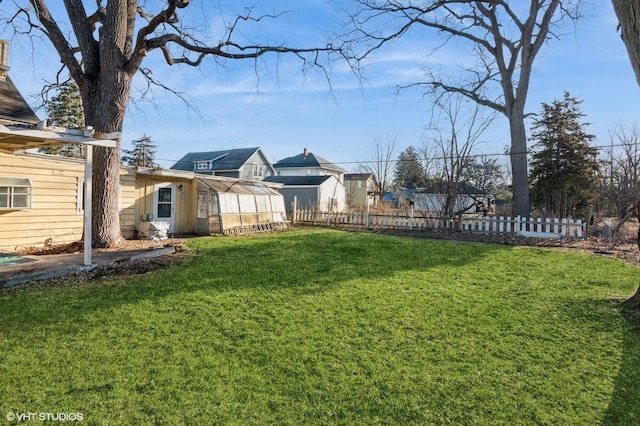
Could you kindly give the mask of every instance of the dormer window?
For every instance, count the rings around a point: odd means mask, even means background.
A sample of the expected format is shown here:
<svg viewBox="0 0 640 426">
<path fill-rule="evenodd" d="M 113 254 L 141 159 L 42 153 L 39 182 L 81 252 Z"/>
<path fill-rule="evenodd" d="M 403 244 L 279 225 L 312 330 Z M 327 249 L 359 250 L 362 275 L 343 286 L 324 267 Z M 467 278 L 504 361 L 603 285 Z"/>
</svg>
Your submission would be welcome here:
<svg viewBox="0 0 640 426">
<path fill-rule="evenodd" d="M 262 164 L 253 164 L 253 177 L 256 178 L 263 178 L 264 176 L 264 165 Z"/>
<path fill-rule="evenodd" d="M 207 161 L 203 161 L 201 162 L 196 162 L 196 170 L 208 170 L 209 168 L 209 162 Z"/>
</svg>

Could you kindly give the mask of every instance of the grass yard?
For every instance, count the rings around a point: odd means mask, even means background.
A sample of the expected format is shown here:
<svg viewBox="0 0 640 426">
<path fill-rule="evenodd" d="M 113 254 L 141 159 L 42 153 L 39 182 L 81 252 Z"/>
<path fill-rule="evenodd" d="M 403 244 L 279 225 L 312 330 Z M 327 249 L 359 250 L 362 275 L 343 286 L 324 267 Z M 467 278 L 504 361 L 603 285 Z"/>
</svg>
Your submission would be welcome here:
<svg viewBox="0 0 640 426">
<path fill-rule="evenodd" d="M 0 420 L 13 413 L 82 413 L 84 424 L 362 424 L 476 424 L 480 425 L 545 424 L 553 425 L 640 424 L 640 331 L 624 321 L 615 303 L 631 294 L 640 282 L 640 269 L 622 262 L 586 254 L 548 249 L 457 243 L 318 229 L 310 229 L 240 238 L 215 237 L 190 240 L 189 249 L 196 254 L 183 265 L 150 274 L 75 286 L 9 293 L 0 296 Z"/>
</svg>

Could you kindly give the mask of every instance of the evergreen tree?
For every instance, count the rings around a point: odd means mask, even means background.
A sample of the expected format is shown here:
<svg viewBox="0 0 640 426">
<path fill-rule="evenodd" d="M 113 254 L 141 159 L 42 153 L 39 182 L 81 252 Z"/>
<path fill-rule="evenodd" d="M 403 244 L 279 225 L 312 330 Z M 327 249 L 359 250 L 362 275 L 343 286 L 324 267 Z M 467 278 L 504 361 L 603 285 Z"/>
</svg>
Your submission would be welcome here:
<svg viewBox="0 0 640 426">
<path fill-rule="evenodd" d="M 556 100 L 551 105 L 542 103 L 542 111 L 532 128 L 533 150 L 530 173 L 532 202 L 537 207 L 545 210 L 549 216 L 566 217 L 574 213 L 583 214 L 587 206 L 592 203 L 596 196 L 597 180 L 599 168 L 596 158 L 598 151 L 588 145 L 594 139 L 593 135 L 586 133 L 585 128 L 589 123 L 581 123 L 580 119 L 584 116 L 579 107 L 581 102 L 565 91 L 564 100 Z"/>
<path fill-rule="evenodd" d="M 427 177 L 423 167 L 422 167 L 417 150 L 413 146 L 409 146 L 408 148 L 399 154 L 398 159 L 394 173 L 395 184 L 402 187 L 414 188 L 424 186 L 427 184 Z"/>
<path fill-rule="evenodd" d="M 157 167 L 155 160 L 155 156 L 157 149 L 156 145 L 152 142 L 151 137 L 145 135 L 139 139 L 132 141 L 133 147 L 132 151 L 123 149 L 122 162 L 124 164 L 142 167 Z"/>
<path fill-rule="evenodd" d="M 64 127 L 70 129 L 83 129 L 85 126 L 84 112 L 78 87 L 74 81 L 69 81 L 59 86 L 57 95 L 47 102 L 45 106 L 48 116 L 48 125 L 53 126 Z M 68 144 L 41 148 L 39 151 L 44 153 L 79 158 L 83 157 L 82 146 L 75 144 Z"/>
</svg>

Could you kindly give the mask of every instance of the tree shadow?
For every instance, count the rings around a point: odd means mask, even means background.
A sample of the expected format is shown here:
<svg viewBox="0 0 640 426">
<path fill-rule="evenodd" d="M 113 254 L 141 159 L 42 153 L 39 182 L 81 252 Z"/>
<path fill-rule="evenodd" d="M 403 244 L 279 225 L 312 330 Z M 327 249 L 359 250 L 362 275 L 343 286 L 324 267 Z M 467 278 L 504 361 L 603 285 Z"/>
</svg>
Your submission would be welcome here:
<svg viewBox="0 0 640 426">
<path fill-rule="evenodd" d="M 343 231 L 285 232 L 279 236 L 263 236 L 229 239 L 222 244 L 213 244 L 206 238 L 194 240 L 189 244 L 193 254 L 190 259 L 174 267 L 146 275 L 104 280 L 77 285 L 73 288 L 50 288 L 40 291 L 11 294 L 0 298 L 0 324 L 6 333 L 11 327 L 21 331 L 28 327 L 40 327 L 83 320 L 86 316 L 94 316 L 98 310 L 112 311 L 120 306 L 146 301 L 154 302 L 180 293 L 219 292 L 236 291 L 257 288 L 268 292 L 286 288 L 306 294 L 317 293 L 351 279 L 370 280 L 390 277 L 399 271 L 425 270 L 443 265 L 462 266 L 481 260 L 495 251 L 510 250 L 508 246 L 476 244 L 462 244 L 444 241 L 422 240 L 394 236 L 352 233 Z"/>
<path fill-rule="evenodd" d="M 624 319 L 622 347 L 622 355 L 609 405 L 602 421 L 601 425 L 627 425 L 640 424 L 640 321 L 636 312 L 621 308 L 620 312 Z"/>
</svg>

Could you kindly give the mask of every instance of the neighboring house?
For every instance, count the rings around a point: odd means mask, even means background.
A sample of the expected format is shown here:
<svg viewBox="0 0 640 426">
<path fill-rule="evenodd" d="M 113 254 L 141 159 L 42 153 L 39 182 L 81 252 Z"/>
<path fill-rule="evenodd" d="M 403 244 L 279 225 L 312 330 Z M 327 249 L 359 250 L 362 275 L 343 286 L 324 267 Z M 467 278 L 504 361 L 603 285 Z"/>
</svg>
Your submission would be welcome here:
<svg viewBox="0 0 640 426">
<path fill-rule="evenodd" d="M 331 174 L 322 176 L 272 176 L 264 180 L 267 182 L 277 183 L 283 185 L 279 190 L 283 196 L 287 211 L 291 213 L 295 199 L 296 209 L 316 209 L 320 211 L 343 211 L 345 207 L 345 201 L 344 185 L 340 182 L 336 176 Z"/>
<path fill-rule="evenodd" d="M 265 181 L 279 183 L 284 186 L 279 191 L 284 195 L 287 211 L 292 211 L 294 198 L 297 202 L 297 208 L 310 209 L 317 209 L 321 211 L 341 211 L 345 209 L 346 203 L 344 180 L 344 170 L 323 158 L 310 152 L 305 148 L 301 154 L 283 159 L 274 164 L 276 175 L 269 177 Z"/>
<path fill-rule="evenodd" d="M 416 189 L 414 188 L 399 187 L 395 189 L 384 194 L 381 201 L 384 203 L 390 204 L 396 208 L 402 208 L 408 206 L 413 200 Z"/>
<path fill-rule="evenodd" d="M 453 212 L 474 213 L 479 212 L 487 214 L 493 212 L 492 194 L 470 185 L 463 183 L 459 183 L 456 188 L 455 200 L 453 206 Z M 418 211 L 431 212 L 443 212 L 448 193 L 448 183 L 442 182 L 423 188 L 417 188 L 413 196 L 414 209 Z"/>
<path fill-rule="evenodd" d="M 228 177 L 246 180 L 259 181 L 267 177 L 275 174 L 274 168 L 262 151 L 259 147 L 250 148 L 234 149 L 205 152 L 196 152 L 188 153 L 172 166 L 171 169 L 176 170 L 188 171 L 206 175 Z"/>
<path fill-rule="evenodd" d="M 308 151 L 306 147 L 301 154 L 280 160 L 273 165 L 278 176 L 318 176 L 333 175 L 337 177 L 342 184 L 344 177 L 344 170 L 323 158 Z"/>
<path fill-rule="evenodd" d="M 352 174 L 345 174 L 344 177 L 346 204 L 348 208 L 364 207 L 375 204 L 378 201 L 375 196 L 375 178 L 373 173 L 354 173 Z"/>
</svg>

